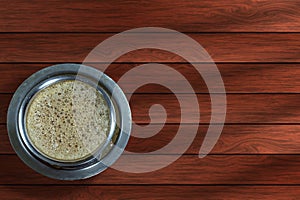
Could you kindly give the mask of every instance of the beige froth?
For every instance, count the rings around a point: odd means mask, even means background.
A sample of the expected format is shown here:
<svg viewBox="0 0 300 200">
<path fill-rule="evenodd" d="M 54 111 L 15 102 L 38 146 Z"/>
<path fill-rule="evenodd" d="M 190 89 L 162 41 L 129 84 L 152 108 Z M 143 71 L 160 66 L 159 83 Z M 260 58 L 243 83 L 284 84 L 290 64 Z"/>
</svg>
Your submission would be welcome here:
<svg viewBox="0 0 300 200">
<path fill-rule="evenodd" d="M 73 161 L 82 159 L 90 155 L 106 140 L 110 125 L 109 120 L 109 109 L 102 95 L 91 86 L 80 81 L 67 80 L 56 83 L 38 92 L 33 98 L 27 110 L 26 123 L 27 133 L 33 145 L 43 154 L 51 158 L 58 160 Z"/>
</svg>

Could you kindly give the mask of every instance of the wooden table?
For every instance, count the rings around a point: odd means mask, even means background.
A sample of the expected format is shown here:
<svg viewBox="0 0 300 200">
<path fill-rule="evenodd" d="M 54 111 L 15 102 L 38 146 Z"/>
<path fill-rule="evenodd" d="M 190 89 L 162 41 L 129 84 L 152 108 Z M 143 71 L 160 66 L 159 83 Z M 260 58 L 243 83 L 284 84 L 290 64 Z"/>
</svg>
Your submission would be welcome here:
<svg viewBox="0 0 300 200">
<path fill-rule="evenodd" d="M 0 72 L 1 76 L 0 83 L 0 198 L 7 199 L 70 199 L 186 199 L 297 199 L 300 195 L 300 103 L 300 2 L 295 0 L 239 0 L 165 1 L 161 0 L 147 1 L 135 1 L 119 0 L 113 1 L 79 0 L 62 2 L 57 0 L 47 1 L 34 1 L 8 0 L 0 3 Z M 191 118 L 183 124 L 189 128 L 200 125 L 196 138 L 189 149 L 174 163 L 157 171 L 140 174 L 126 173 L 110 169 L 90 179 L 70 182 L 53 180 L 38 174 L 25 165 L 16 155 L 9 143 L 6 128 L 6 111 L 13 93 L 26 77 L 38 70 L 53 64 L 70 62 L 81 63 L 85 57 L 97 44 L 116 33 L 130 29 L 148 26 L 169 28 L 185 33 L 203 46 L 216 62 L 224 81 L 227 93 L 227 114 L 225 127 L 219 140 L 210 154 L 201 160 L 197 156 L 210 119 L 210 99 L 201 77 L 193 71 L 193 67 L 180 57 L 169 52 L 149 49 L 132 52 L 122 56 L 110 66 L 106 73 L 117 80 L 127 71 L 142 63 L 155 62 L 167 64 L 188 77 L 197 94 L 201 110 L 201 122 Z M 130 138 L 127 150 L 135 152 L 148 152 L 161 148 L 173 139 L 179 125 L 178 102 L 172 93 L 164 88 L 156 85 L 148 85 L 137 90 L 130 101 L 134 120 L 141 124 L 149 124 L 148 109 L 154 102 L 164 105 L 168 113 L 167 123 L 157 136 L 146 139 Z M 158 124 L 162 120 L 159 115 L 152 119 Z M 188 100 L 190 94 L 181 94 Z"/>
</svg>

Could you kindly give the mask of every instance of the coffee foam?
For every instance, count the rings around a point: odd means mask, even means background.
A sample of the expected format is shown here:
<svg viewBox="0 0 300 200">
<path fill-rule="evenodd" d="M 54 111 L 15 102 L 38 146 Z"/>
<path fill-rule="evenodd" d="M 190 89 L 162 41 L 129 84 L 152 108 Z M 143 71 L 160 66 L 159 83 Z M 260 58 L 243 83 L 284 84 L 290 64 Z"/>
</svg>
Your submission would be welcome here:
<svg viewBox="0 0 300 200">
<path fill-rule="evenodd" d="M 26 120 L 26 130 L 30 140 L 35 148 L 44 155 L 53 159 L 65 161 L 76 161 L 87 157 L 97 150 L 106 140 L 110 127 L 110 121 L 109 108 L 102 94 L 90 85 L 76 80 L 66 80 L 51 85 L 38 92 L 33 98 L 28 106 Z"/>
</svg>

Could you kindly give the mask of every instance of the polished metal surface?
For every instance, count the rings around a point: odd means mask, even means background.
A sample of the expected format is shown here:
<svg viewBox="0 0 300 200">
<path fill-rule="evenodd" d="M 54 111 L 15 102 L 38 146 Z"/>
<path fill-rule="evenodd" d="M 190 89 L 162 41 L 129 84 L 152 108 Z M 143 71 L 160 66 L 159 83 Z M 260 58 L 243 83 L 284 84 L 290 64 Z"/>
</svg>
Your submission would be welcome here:
<svg viewBox="0 0 300 200">
<path fill-rule="evenodd" d="M 10 142 L 18 155 L 29 167 L 42 174 L 52 178 L 66 180 L 74 180 L 87 178 L 95 175 L 103 171 L 117 160 L 123 151 L 127 143 L 130 136 L 131 126 L 131 111 L 127 100 L 123 92 L 117 84 L 105 74 L 93 68 L 84 65 L 74 64 L 59 64 L 44 69 L 37 72 L 31 76 L 21 84 L 15 93 L 12 99 L 8 110 L 7 119 L 7 123 Z M 34 147 L 31 143 L 26 131 L 25 125 L 27 108 L 31 101 L 38 92 L 51 85 L 66 80 L 76 80 L 84 82 L 96 88 L 103 96 L 110 110 L 110 130 L 106 141 L 93 155 L 78 161 L 62 161 L 53 159 L 48 157 Z M 113 145 L 110 146 L 111 141 L 113 141 Z"/>
</svg>

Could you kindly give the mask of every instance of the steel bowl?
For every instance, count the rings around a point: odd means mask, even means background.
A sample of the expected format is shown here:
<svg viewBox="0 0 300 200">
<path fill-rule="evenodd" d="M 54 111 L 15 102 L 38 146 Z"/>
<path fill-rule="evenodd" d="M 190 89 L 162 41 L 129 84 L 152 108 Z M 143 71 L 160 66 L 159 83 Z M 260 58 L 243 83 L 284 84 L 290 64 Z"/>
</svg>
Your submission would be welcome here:
<svg viewBox="0 0 300 200">
<path fill-rule="evenodd" d="M 21 84 L 14 94 L 9 106 L 7 116 L 7 125 L 10 142 L 18 156 L 31 168 L 39 173 L 54 179 L 67 180 L 75 180 L 88 178 L 100 173 L 106 169 L 116 161 L 120 157 L 126 146 L 131 133 L 131 113 L 129 105 L 125 95 L 118 85 L 109 77 L 97 69 L 83 65 L 77 64 L 67 64 L 55 65 L 45 68 L 33 74 Z M 26 113 L 31 101 L 38 92 L 51 85 L 66 80 L 78 80 L 89 84 L 102 94 L 110 110 L 110 128 L 107 139 L 102 146 L 96 150 L 92 155 L 80 160 L 70 161 L 56 160 L 45 155 L 36 148 L 31 142 L 27 133 L 25 124 L 26 120 Z"/>
</svg>

